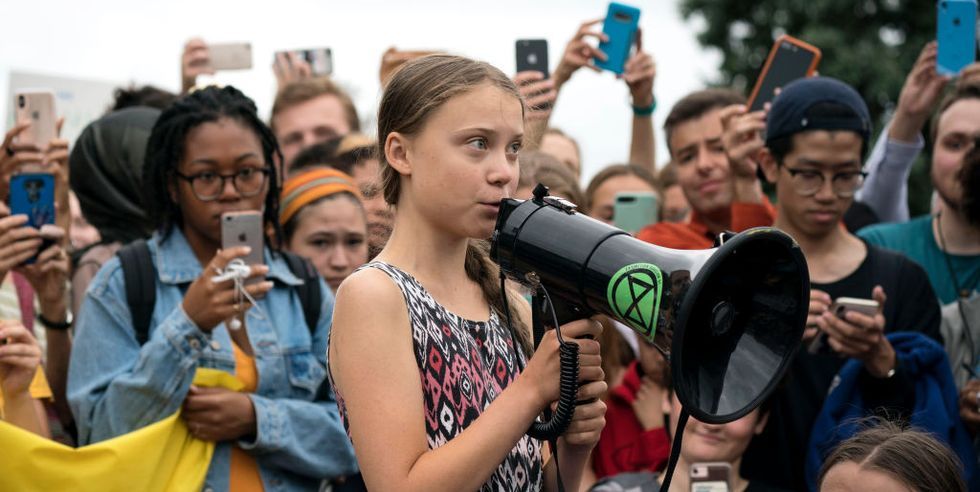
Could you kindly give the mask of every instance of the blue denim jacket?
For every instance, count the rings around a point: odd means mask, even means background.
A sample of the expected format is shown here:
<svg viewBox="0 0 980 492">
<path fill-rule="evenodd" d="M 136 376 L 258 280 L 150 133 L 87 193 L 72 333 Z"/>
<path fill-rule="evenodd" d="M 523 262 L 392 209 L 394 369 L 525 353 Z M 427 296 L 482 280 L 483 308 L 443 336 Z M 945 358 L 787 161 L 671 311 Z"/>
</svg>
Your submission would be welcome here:
<svg viewBox="0 0 980 492">
<path fill-rule="evenodd" d="M 186 287 L 201 274 L 201 266 L 180 230 L 175 229 L 162 244 L 158 233 L 148 243 L 157 270 L 156 299 L 148 341 L 141 347 L 137 342 L 126 297 L 123 273 L 117 256 L 104 265 L 90 284 L 77 319 L 75 340 L 70 362 L 67 397 L 78 426 L 80 444 L 88 444 L 119 436 L 160 420 L 178 411 L 188 391 L 197 367 L 217 368 L 233 374 L 235 366 L 231 337 L 222 323 L 209 334 L 199 329 L 181 308 Z M 248 311 L 245 324 L 253 349 L 259 377 L 257 392 L 250 394 L 257 418 L 257 433 L 253 440 L 217 443 L 204 488 L 227 491 L 232 443 L 236 444 L 256 458 L 266 491 L 316 490 L 320 480 L 352 474 L 357 471 L 354 454 L 340 419 L 335 399 L 326 379 L 326 351 L 334 297 L 321 279 L 323 303 L 317 328 L 311 338 L 294 285 L 301 283 L 281 257 L 272 257 L 266 249 L 265 260 L 276 286 L 258 303 L 266 318 L 262 318 L 254 307 Z"/>
</svg>

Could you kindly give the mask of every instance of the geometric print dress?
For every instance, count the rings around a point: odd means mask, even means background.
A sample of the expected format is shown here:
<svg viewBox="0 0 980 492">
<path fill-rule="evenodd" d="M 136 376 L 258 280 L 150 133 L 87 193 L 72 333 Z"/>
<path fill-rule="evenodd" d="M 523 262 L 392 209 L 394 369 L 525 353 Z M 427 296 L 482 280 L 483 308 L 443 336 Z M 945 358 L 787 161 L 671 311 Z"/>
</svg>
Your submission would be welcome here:
<svg viewBox="0 0 980 492">
<path fill-rule="evenodd" d="M 484 410 L 519 374 L 519 368 L 526 363 L 522 352 L 516 348 L 510 332 L 502 323 L 493 309 L 487 322 L 468 320 L 449 312 L 435 300 L 413 276 L 387 263 L 375 261 L 360 267 L 377 269 L 387 274 L 403 293 L 409 313 L 415 358 L 418 365 L 425 406 L 425 425 L 429 449 L 435 449 L 445 444 L 459 434 L 482 414 Z M 484 492 L 541 490 L 543 485 L 542 460 L 539 441 L 524 435 L 480 490 Z M 347 426 L 347 415 L 342 396 L 338 393 L 336 397 L 342 418 Z"/>
</svg>

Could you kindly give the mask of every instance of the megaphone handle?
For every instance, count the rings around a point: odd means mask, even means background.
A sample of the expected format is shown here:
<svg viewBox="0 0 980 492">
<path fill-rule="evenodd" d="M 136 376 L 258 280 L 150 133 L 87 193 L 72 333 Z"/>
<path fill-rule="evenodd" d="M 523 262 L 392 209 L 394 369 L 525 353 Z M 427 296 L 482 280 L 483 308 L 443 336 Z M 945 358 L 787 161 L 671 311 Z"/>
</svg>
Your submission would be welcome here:
<svg viewBox="0 0 980 492">
<path fill-rule="evenodd" d="M 683 433 L 690 415 L 682 405 L 681 411 L 679 415 L 674 438 L 670 451 L 670 455 L 667 467 L 664 473 L 664 480 L 659 491 L 664 492 L 669 491 L 673 475 L 675 471 L 681 449 Z"/>
</svg>

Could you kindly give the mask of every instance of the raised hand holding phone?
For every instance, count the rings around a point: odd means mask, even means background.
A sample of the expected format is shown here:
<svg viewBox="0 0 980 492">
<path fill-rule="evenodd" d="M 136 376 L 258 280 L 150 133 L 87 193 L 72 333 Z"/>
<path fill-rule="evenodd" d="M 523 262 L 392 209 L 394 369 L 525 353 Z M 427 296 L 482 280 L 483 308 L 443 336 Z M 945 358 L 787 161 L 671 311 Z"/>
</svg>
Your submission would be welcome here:
<svg viewBox="0 0 980 492">
<path fill-rule="evenodd" d="M 638 28 L 636 32 L 636 51 L 629 58 L 624 67 L 624 71 L 621 77 L 626 83 L 630 90 L 633 107 L 638 108 L 651 107 L 654 103 L 653 87 L 656 75 L 656 63 L 652 56 L 643 50 L 642 35 L 642 29 Z"/>
<path fill-rule="evenodd" d="M 623 4 L 611 2 L 603 25 L 603 32 L 606 36 L 605 40 L 600 43 L 598 49 L 606 55 L 606 59 L 596 58 L 595 65 L 599 68 L 607 70 L 617 74 L 623 74 L 629 56 L 631 48 L 636 38 L 640 13 L 638 8 Z"/>
<path fill-rule="evenodd" d="M 203 39 L 199 38 L 192 38 L 185 43 L 181 59 L 181 76 L 182 92 L 186 93 L 196 85 L 197 77 L 201 75 L 213 75 L 215 71 L 211 64 L 209 47 Z"/>
<path fill-rule="evenodd" d="M 813 75 L 821 58 L 821 51 L 814 46 L 788 35 L 781 35 L 775 42 L 767 58 L 749 98 L 748 104 L 749 112 L 764 110 L 765 104 L 772 101 L 776 94 L 777 90 L 795 80 Z"/>
<path fill-rule="evenodd" d="M 593 60 L 605 60 L 607 55 L 589 42 L 586 38 L 595 38 L 601 42 L 609 39 L 605 33 L 594 30 L 594 26 L 605 19 L 599 18 L 586 21 L 581 24 L 573 37 L 566 46 L 558 66 L 555 70 L 554 77 L 557 87 L 559 87 L 570 79 L 574 72 L 583 67 L 587 67 L 597 72 L 602 70 L 595 65 Z"/>
</svg>

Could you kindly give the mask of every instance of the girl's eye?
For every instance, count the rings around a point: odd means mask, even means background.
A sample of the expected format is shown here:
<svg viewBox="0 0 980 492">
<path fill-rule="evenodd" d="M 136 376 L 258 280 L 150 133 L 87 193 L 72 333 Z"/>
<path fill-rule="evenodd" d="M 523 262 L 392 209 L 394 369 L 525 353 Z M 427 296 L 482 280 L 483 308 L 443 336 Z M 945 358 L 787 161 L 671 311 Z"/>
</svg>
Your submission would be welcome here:
<svg viewBox="0 0 980 492">
<path fill-rule="evenodd" d="M 482 138 L 476 138 L 471 140 L 466 144 L 478 150 L 486 150 L 488 146 L 486 139 Z"/>
<path fill-rule="evenodd" d="M 350 247 L 355 247 L 359 246 L 364 243 L 364 239 L 360 238 L 352 238 L 347 241 L 347 245 Z"/>
<path fill-rule="evenodd" d="M 520 142 L 515 142 L 510 145 L 509 149 L 509 153 L 514 154 L 518 154 L 521 149 L 522 145 Z"/>
</svg>

